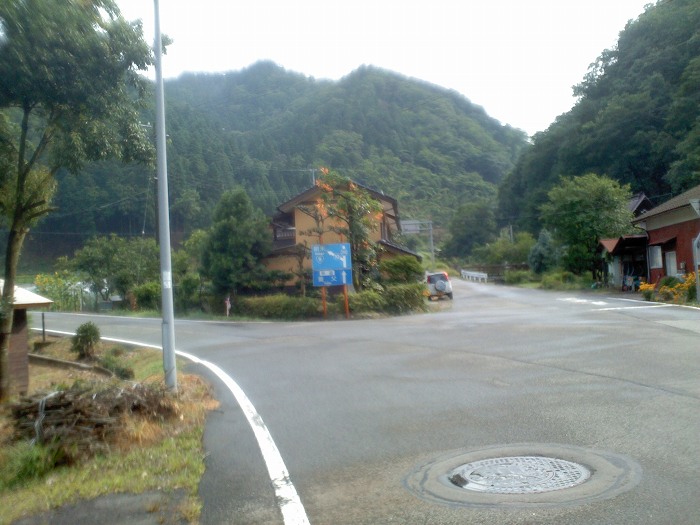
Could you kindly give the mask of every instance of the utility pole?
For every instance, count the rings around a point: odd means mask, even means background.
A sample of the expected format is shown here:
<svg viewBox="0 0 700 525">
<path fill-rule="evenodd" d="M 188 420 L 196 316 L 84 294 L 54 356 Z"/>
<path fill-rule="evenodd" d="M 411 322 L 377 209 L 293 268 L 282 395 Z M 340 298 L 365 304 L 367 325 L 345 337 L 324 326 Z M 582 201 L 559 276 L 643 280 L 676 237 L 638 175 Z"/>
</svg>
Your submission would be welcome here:
<svg viewBox="0 0 700 525">
<path fill-rule="evenodd" d="M 154 0 L 155 28 L 154 48 L 156 79 L 156 132 L 158 203 L 158 223 L 160 254 L 162 297 L 162 334 L 163 364 L 166 387 L 173 391 L 177 391 L 177 376 L 175 354 L 175 340 L 170 235 L 166 145 L 164 96 L 164 89 L 162 71 L 162 43 L 159 12 L 159 0 Z"/>
</svg>

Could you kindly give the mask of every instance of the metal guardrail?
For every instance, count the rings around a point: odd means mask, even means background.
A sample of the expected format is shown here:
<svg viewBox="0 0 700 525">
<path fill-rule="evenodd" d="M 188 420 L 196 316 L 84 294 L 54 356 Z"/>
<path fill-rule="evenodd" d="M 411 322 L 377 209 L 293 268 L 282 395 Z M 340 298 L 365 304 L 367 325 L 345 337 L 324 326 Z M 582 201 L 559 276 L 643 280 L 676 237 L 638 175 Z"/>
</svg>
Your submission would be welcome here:
<svg viewBox="0 0 700 525">
<path fill-rule="evenodd" d="M 488 282 L 488 274 L 483 272 L 479 272 L 471 271 L 461 270 L 461 278 L 465 280 L 480 282 L 484 282 L 484 283 Z"/>
</svg>

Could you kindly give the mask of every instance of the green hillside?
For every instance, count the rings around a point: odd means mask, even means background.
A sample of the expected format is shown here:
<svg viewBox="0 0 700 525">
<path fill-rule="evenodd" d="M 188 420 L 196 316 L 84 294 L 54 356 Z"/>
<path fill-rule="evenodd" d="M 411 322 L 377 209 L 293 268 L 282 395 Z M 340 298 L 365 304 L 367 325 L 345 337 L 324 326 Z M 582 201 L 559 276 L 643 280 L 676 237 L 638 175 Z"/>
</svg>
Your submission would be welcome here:
<svg viewBox="0 0 700 525">
<path fill-rule="evenodd" d="M 661 0 L 655 6 L 649 5 L 644 13 L 621 32 L 616 48 L 604 51 L 575 90 L 578 101 L 572 110 L 559 118 L 545 131 L 534 136 L 533 145 L 520 157 L 513 172 L 504 180 L 500 189 L 500 219 L 535 232 L 539 229 L 539 208 L 546 199 L 547 191 L 563 176 L 575 176 L 593 172 L 629 184 L 634 192 L 644 191 L 656 204 L 700 183 L 700 3 L 695 0 Z"/>
<path fill-rule="evenodd" d="M 166 83 L 168 158 L 172 229 L 176 238 L 185 238 L 192 229 L 209 225 L 211 211 L 224 190 L 241 184 L 257 205 L 270 215 L 278 204 L 310 186 L 317 169 L 324 166 L 399 199 L 403 218 L 431 219 L 439 226 L 448 224 L 456 204 L 477 196 L 493 195 L 527 143 L 525 133 L 503 125 L 456 92 L 371 67 L 363 67 L 337 82 L 321 81 L 291 72 L 269 62 L 260 62 L 243 71 L 224 74 L 188 74 Z M 61 173 L 55 203 L 58 209 L 36 228 L 31 239 L 42 249 L 79 246 L 91 234 L 112 232 L 125 235 L 153 234 L 154 229 L 154 168 L 112 163 L 91 164 L 79 175 Z M 153 121 L 152 115 L 143 115 L 144 126 Z"/>
</svg>

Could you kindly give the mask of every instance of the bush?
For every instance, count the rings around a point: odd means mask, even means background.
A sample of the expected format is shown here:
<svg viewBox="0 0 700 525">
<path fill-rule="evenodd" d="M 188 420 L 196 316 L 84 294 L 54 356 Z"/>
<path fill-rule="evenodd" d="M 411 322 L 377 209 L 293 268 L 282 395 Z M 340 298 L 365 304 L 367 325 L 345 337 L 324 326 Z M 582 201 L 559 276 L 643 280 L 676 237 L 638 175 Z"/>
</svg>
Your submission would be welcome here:
<svg viewBox="0 0 700 525">
<path fill-rule="evenodd" d="M 355 313 L 380 312 L 387 310 L 387 301 L 382 295 L 382 294 L 374 290 L 368 290 L 353 294 L 350 294 L 348 298 L 350 310 Z"/>
<path fill-rule="evenodd" d="M 269 296 L 240 298 L 234 305 L 234 309 L 237 313 L 254 317 L 285 320 L 312 318 L 320 318 L 322 315 L 322 304 L 320 300 L 308 297 L 294 297 L 283 294 L 277 294 Z"/>
<path fill-rule="evenodd" d="M 389 282 L 405 283 L 409 283 L 417 281 L 421 279 L 423 275 L 423 268 L 416 258 L 409 255 L 392 258 L 381 262 L 380 269 L 382 273 L 386 274 Z"/>
<path fill-rule="evenodd" d="M 384 293 L 384 298 L 386 302 L 386 311 L 393 313 L 406 313 L 414 311 L 424 311 L 426 308 L 424 297 L 425 286 L 421 283 L 412 283 L 410 284 L 403 284 L 388 286 Z"/>
<path fill-rule="evenodd" d="M 590 286 L 590 280 L 584 277 L 580 277 L 569 271 L 559 271 L 546 274 L 542 277 L 541 286 L 544 289 L 559 290 L 571 290 L 589 288 Z"/>
<path fill-rule="evenodd" d="M 693 273 L 693 276 L 692 285 L 687 288 L 687 294 L 686 298 L 688 302 L 697 302 L 697 289 L 695 283 L 695 278 Z"/>
<path fill-rule="evenodd" d="M 644 299 L 648 301 L 651 301 L 654 295 L 655 291 L 655 285 L 651 283 L 644 283 L 644 282 L 640 284 L 639 289 Z"/>
<path fill-rule="evenodd" d="M 161 301 L 161 286 L 159 282 L 155 281 L 150 281 L 135 287 L 134 287 L 132 291 L 136 299 L 136 305 L 138 309 L 159 310 Z"/>
<path fill-rule="evenodd" d="M 95 350 L 100 340 L 100 332 L 98 326 L 91 322 L 87 322 L 79 326 L 75 334 L 72 339 L 72 343 L 71 350 L 78 354 L 79 358 L 82 359 L 93 358 L 95 354 Z"/>
<path fill-rule="evenodd" d="M 516 285 L 533 281 L 531 272 L 524 270 L 506 270 L 504 278 L 505 284 L 512 285 Z"/>
<path fill-rule="evenodd" d="M 664 276 L 659 282 L 659 289 L 663 287 L 673 288 L 681 284 L 681 280 L 674 276 Z"/>
</svg>

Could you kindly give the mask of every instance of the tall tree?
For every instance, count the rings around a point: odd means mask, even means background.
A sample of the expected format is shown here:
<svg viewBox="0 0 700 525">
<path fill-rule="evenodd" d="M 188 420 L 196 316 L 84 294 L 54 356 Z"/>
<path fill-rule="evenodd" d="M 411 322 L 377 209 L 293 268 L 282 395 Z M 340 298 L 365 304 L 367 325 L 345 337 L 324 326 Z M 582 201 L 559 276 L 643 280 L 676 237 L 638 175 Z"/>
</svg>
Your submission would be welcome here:
<svg viewBox="0 0 700 525">
<path fill-rule="evenodd" d="M 549 201 L 541 207 L 543 221 L 554 235 L 566 247 L 562 262 L 567 269 L 577 274 L 590 270 L 595 273 L 595 256 L 597 244 L 601 238 L 621 236 L 631 229 L 632 214 L 627 206 L 631 197 L 630 185 L 622 185 L 610 178 L 593 174 L 588 174 L 579 177 L 565 178 L 548 193 Z"/>
<path fill-rule="evenodd" d="M 497 232 L 497 228 L 493 201 L 489 199 L 477 199 L 462 205 L 458 208 L 449 226 L 450 237 L 446 243 L 445 250 L 446 255 L 456 257 L 467 257 L 477 245 L 485 244 L 493 239 Z"/>
<path fill-rule="evenodd" d="M 4 0 L 0 6 L 0 150 L 3 160 L 0 164 L 1 212 L 9 228 L 5 259 L 3 300 L 6 310 L 0 330 L 0 400 L 5 400 L 9 392 L 8 351 L 13 316 L 11 307 L 17 267 L 25 236 L 36 220 L 50 211 L 56 173 L 62 166 L 77 172 L 85 161 L 116 157 L 126 160 L 151 160 L 153 150 L 140 124 L 137 111 L 147 92 L 147 81 L 137 73 L 152 64 L 151 50 L 144 41 L 140 23 L 130 23 L 125 20 L 112 0 Z"/>
<path fill-rule="evenodd" d="M 261 262 L 262 258 L 269 254 L 271 241 L 268 226 L 268 221 L 260 209 L 254 207 L 246 191 L 240 188 L 224 192 L 214 211 L 213 224 L 208 233 L 203 255 L 203 273 L 212 280 L 215 293 L 221 295 L 239 292 L 246 289 L 264 288 L 269 280 L 269 274 Z"/>
</svg>

